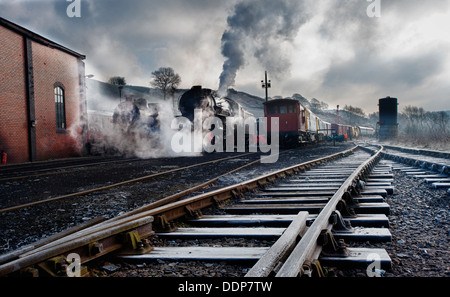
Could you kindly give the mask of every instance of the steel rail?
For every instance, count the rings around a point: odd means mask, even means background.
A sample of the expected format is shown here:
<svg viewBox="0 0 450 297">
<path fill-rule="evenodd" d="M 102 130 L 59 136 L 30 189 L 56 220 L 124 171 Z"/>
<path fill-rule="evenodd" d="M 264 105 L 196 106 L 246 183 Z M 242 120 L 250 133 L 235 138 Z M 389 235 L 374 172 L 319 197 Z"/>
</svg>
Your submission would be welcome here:
<svg viewBox="0 0 450 297">
<path fill-rule="evenodd" d="M 48 176 L 74 172 L 91 170 L 92 168 L 85 169 L 61 171 L 56 170 L 62 170 L 83 167 L 88 167 L 100 165 L 111 164 L 115 163 L 119 164 L 132 162 L 143 161 L 143 159 L 136 158 L 124 159 L 112 159 L 104 161 L 98 160 L 94 158 L 86 158 L 87 161 L 94 161 L 87 163 L 80 163 L 73 165 L 69 165 L 58 167 L 43 168 L 39 169 L 20 172 L 20 167 L 17 167 L 16 171 L 12 171 L 16 165 L 5 165 L 7 166 L 11 166 L 11 168 L 0 168 L 0 182 L 15 180 L 45 176 Z M 20 173 L 29 175 L 19 175 L 11 177 L 2 177 L 9 173 L 9 174 Z M 49 162 L 45 161 L 38 165 L 53 165 Z M 67 163 L 76 163 L 76 160 L 71 160 Z M 64 160 L 59 163 L 63 164 Z M 35 163 L 32 165 L 36 165 Z"/>
<path fill-rule="evenodd" d="M 404 147 L 391 145 L 384 145 L 385 150 L 386 149 L 390 149 L 407 153 L 419 155 L 424 155 L 429 156 L 446 159 L 450 159 L 450 152 L 446 151 L 441 151 L 425 149 L 415 148 Z"/>
<path fill-rule="evenodd" d="M 345 193 L 348 193 L 353 185 L 357 183 L 358 179 L 370 169 L 381 157 L 382 148 L 373 155 L 373 156 L 362 164 L 353 172 L 336 192 L 311 225 L 294 249 L 276 275 L 276 277 L 296 277 L 300 275 L 302 271 L 305 262 L 316 260 L 321 251 L 321 247 L 318 243 L 318 238 L 324 229 L 331 230 L 330 217 L 336 209 L 338 204 L 343 198 Z"/>
<path fill-rule="evenodd" d="M 261 162 L 264 158 L 270 158 L 271 156 L 267 157 L 264 157 L 261 159 L 256 160 L 234 169 L 224 174 L 218 176 L 214 178 L 203 183 L 178 193 L 164 198 L 157 201 L 134 210 L 112 219 L 115 220 L 141 213 L 147 211 L 175 202 L 184 197 L 194 192 L 207 187 L 213 184 L 223 177 L 234 173 L 248 167 Z M 276 154 L 280 155 L 288 152 L 292 150 L 289 150 Z"/>
<path fill-rule="evenodd" d="M 22 247 L 17 250 L 4 254 L 0 255 L 0 264 L 2 264 L 15 259 L 26 253 L 48 244 L 52 242 L 75 233 L 82 230 L 105 221 L 107 220 L 103 217 L 100 217 L 93 219 L 81 224 L 68 229 L 60 233 L 50 236 L 32 244 Z"/>
<path fill-rule="evenodd" d="M 388 146 L 384 145 L 383 147 L 387 150 L 381 153 L 381 156 L 385 159 L 390 160 L 431 171 L 446 175 L 450 174 L 450 153 L 428 150 L 408 148 L 392 146 Z M 362 146 L 360 147 L 368 151 L 373 151 L 374 149 L 367 147 Z M 398 151 L 400 154 L 389 152 L 389 150 Z M 381 146 L 374 144 L 368 144 L 371 146 Z M 431 157 L 431 159 L 426 158 L 422 159 L 421 157 Z"/>
<path fill-rule="evenodd" d="M 193 168 L 211 164 L 224 161 L 231 159 L 238 158 L 254 154 L 256 153 L 248 153 L 244 154 L 210 161 L 192 165 L 181 168 L 174 169 L 145 176 L 117 183 L 110 185 L 79 192 L 69 194 L 51 198 L 43 200 L 24 204 L 2 209 L 0 209 L 0 214 L 14 211 L 38 205 L 65 199 L 70 198 L 82 196 L 101 191 L 109 190 L 114 188 L 148 180 L 153 178 L 172 173 Z"/>
<path fill-rule="evenodd" d="M 183 217 L 187 217 L 195 215 L 198 210 L 215 205 L 232 198 L 238 198 L 244 193 L 262 186 L 267 183 L 286 176 L 292 174 L 333 159 L 351 154 L 357 149 L 357 145 L 354 148 L 322 158 L 317 159 L 289 167 L 254 179 L 182 200 L 162 205 L 157 202 L 149 205 L 146 207 L 109 220 L 62 238 L 33 250 L 27 251 L 23 254 L 18 256 L 19 258 L 0 266 L 0 276 L 12 273 L 29 266 L 41 263 L 53 257 L 72 251 L 77 250 L 95 241 L 102 239 L 107 243 L 110 236 L 125 232 L 142 225 L 145 232 L 141 235 L 141 239 L 151 235 L 148 229 L 149 224 L 157 229 L 163 229 L 169 227 L 171 221 Z M 115 243 L 113 244 L 119 247 L 109 250 L 112 252 L 123 246 L 119 244 Z M 86 260 L 82 259 L 82 263 L 91 260 L 92 257 L 86 257 Z M 110 231 L 111 225 L 115 228 L 113 233 Z M 128 226 L 123 227 L 124 224 Z"/>
</svg>

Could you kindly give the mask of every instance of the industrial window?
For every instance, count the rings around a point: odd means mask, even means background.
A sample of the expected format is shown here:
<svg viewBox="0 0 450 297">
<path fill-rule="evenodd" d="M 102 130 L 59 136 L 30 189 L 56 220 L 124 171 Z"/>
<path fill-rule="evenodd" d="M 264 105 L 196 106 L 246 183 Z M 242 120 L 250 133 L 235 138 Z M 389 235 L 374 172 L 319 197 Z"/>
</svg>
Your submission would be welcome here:
<svg viewBox="0 0 450 297">
<path fill-rule="evenodd" d="M 66 125 L 65 104 L 65 99 L 64 90 L 62 86 L 57 85 L 54 89 L 55 102 L 56 120 L 56 126 L 57 130 L 64 130 L 66 129 Z"/>
<path fill-rule="evenodd" d="M 281 105 L 280 108 L 280 114 L 286 114 L 287 112 L 287 106 L 283 105 Z"/>
</svg>

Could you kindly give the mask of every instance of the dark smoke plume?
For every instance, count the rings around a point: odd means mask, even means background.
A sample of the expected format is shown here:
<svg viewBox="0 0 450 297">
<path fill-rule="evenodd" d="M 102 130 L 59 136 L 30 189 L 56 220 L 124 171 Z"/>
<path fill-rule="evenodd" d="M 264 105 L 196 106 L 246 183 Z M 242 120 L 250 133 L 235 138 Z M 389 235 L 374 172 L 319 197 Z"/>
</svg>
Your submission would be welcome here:
<svg viewBox="0 0 450 297">
<path fill-rule="evenodd" d="M 237 4 L 234 8 L 234 14 L 228 17 L 228 28 L 224 33 L 222 37 L 222 53 L 226 60 L 223 66 L 223 71 L 220 77 L 220 82 L 219 93 L 224 94 L 230 86 L 234 84 L 236 76 L 238 70 L 245 66 L 247 54 L 253 55 L 259 62 L 263 66 L 274 76 L 279 76 L 289 72 L 290 68 L 290 62 L 287 56 L 283 55 L 282 49 L 284 43 L 293 41 L 299 29 L 308 19 L 305 7 L 303 0 L 284 0 L 280 1 L 266 0 L 246 0 Z"/>
</svg>

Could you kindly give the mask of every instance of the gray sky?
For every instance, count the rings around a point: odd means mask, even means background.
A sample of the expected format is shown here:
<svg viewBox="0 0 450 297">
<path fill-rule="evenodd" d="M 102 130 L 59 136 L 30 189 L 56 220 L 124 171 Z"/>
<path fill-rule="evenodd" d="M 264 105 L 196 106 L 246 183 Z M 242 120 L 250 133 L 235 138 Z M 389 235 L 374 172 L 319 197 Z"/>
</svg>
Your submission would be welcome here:
<svg viewBox="0 0 450 297">
<path fill-rule="evenodd" d="M 94 74 L 96 79 L 105 81 L 111 76 L 125 76 L 128 84 L 149 86 L 151 72 L 162 66 L 173 67 L 181 76 L 183 89 L 199 84 L 212 89 L 218 89 L 224 64 L 232 54 L 240 57 L 234 80 L 233 88 L 263 97 L 264 93 L 260 83 L 267 69 L 272 83 L 270 95 L 290 96 L 297 92 L 308 98 L 316 98 L 332 105 L 351 105 L 363 108 L 367 112 L 377 111 L 378 98 L 389 96 L 400 98 L 400 109 L 407 105 L 419 106 L 429 111 L 450 110 L 450 0 L 380 0 L 380 17 L 369 18 L 366 11 L 372 3 L 366 0 L 132 0 L 81 0 L 81 17 L 69 18 L 66 11 L 71 2 L 63 0 L 0 0 L 0 16 L 86 55 L 87 74 Z M 222 41 L 228 46 L 222 52 Z"/>
</svg>

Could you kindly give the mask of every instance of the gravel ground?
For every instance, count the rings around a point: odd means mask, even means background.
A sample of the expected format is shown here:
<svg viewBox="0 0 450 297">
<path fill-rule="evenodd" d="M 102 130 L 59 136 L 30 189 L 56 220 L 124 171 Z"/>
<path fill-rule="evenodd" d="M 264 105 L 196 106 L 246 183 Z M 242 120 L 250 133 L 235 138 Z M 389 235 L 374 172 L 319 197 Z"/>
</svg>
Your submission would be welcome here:
<svg viewBox="0 0 450 297">
<path fill-rule="evenodd" d="M 394 170 L 394 183 L 395 189 L 393 194 L 386 197 L 392 211 L 389 217 L 392 242 L 379 244 L 349 244 L 354 246 L 386 249 L 392 261 L 392 270 L 382 271 L 383 277 L 450 277 L 450 224 L 449 220 L 450 196 L 445 189 L 434 189 L 422 180 L 405 174 L 399 170 Z M 337 271 L 338 276 L 366 276 L 366 271 L 360 270 Z"/>
<path fill-rule="evenodd" d="M 386 249 L 391 256 L 393 263 L 392 272 L 387 272 L 385 276 L 414 277 L 450 277 L 450 223 L 449 219 L 450 203 L 450 196 L 445 189 L 433 189 L 422 180 L 406 175 L 399 171 L 395 171 L 395 193 L 387 198 L 392 210 L 390 218 L 391 230 L 393 241 Z"/>
</svg>

